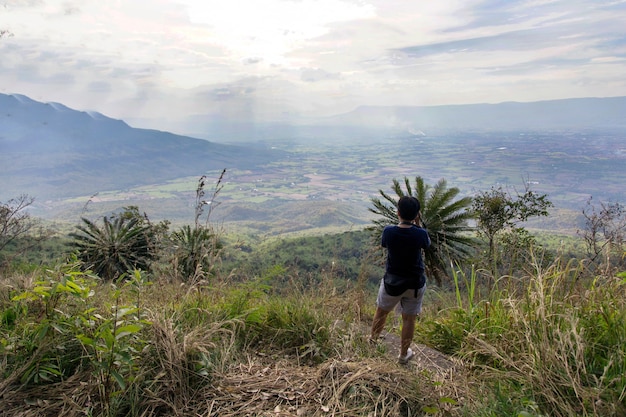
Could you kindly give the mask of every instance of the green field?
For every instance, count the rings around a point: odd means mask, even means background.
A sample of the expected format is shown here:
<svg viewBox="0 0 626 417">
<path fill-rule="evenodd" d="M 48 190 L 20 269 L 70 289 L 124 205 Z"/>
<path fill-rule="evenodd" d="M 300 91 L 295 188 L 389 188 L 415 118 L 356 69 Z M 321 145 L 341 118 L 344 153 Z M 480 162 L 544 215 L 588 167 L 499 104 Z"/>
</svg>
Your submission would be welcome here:
<svg viewBox="0 0 626 417">
<path fill-rule="evenodd" d="M 405 138 L 389 138 L 376 142 L 358 143 L 358 139 L 325 143 L 275 141 L 268 145 L 288 152 L 288 157 L 259 168 L 247 170 L 228 169 L 210 217 L 228 229 L 235 228 L 239 233 L 267 236 L 289 232 L 328 228 L 347 229 L 368 223 L 371 217 L 367 209 L 372 197 L 378 196 L 378 190 L 389 190 L 392 179 L 423 177 L 430 185 L 445 177 L 450 186 L 459 188 L 464 196 L 501 186 L 513 192 L 523 190 L 527 183 L 535 192 L 547 194 L 555 206 L 549 219 L 542 221 L 540 228 L 571 233 L 577 229 L 577 218 L 590 195 L 597 201 L 624 201 L 623 186 L 626 181 L 624 138 L 619 134 L 598 133 L 544 132 L 497 133 L 481 132 Z M 168 219 L 175 224 L 192 222 L 197 180 L 203 174 L 208 177 L 207 198 L 211 195 L 221 169 L 163 183 L 40 204 L 41 216 L 74 221 L 82 215 L 95 216 L 130 205 L 137 205 L 153 219 Z"/>
</svg>

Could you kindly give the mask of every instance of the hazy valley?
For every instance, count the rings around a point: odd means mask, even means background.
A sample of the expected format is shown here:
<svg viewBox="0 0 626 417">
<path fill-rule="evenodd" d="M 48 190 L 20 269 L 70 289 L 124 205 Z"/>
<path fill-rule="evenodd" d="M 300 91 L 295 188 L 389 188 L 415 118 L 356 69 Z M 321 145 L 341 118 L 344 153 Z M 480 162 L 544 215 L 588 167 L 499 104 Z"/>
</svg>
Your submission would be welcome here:
<svg viewBox="0 0 626 417">
<path fill-rule="evenodd" d="M 0 202 L 24 192 L 36 197 L 33 214 L 50 219 L 77 222 L 80 216 L 94 217 L 129 205 L 137 205 L 153 219 L 168 219 L 175 223 L 193 222 L 196 183 L 201 174 L 214 182 L 226 168 L 223 186 L 214 202 L 211 219 L 231 232 L 262 236 L 310 230 L 347 230 L 367 224 L 370 218 L 367 208 L 379 189 L 388 190 L 393 178 L 422 176 L 432 184 L 442 178 L 468 196 L 496 185 L 521 190 L 527 182 L 535 191 L 548 194 L 555 205 L 552 216 L 538 226 L 552 230 L 575 231 L 578 214 L 588 198 L 605 201 L 622 201 L 626 153 L 623 98 L 494 105 L 454 106 L 406 109 L 358 109 L 351 114 L 294 127 L 260 126 L 256 133 L 249 132 L 249 142 L 222 130 L 220 141 L 196 139 L 169 133 L 134 128 L 99 114 L 76 111 L 58 104 L 39 103 L 22 96 L 0 96 L 0 178 L 2 182 Z M 581 116 L 588 107 L 588 118 Z"/>
</svg>

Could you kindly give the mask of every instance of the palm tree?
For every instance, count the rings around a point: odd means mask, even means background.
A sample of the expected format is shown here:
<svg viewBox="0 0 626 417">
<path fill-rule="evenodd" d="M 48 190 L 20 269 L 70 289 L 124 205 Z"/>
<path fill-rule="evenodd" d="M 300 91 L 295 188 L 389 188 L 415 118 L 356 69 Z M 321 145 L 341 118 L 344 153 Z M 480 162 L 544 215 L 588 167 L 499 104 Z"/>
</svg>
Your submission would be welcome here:
<svg viewBox="0 0 626 417">
<path fill-rule="evenodd" d="M 79 231 L 69 234 L 73 239 L 72 246 L 78 250 L 78 258 L 85 263 L 86 267 L 102 278 L 108 280 L 116 279 L 126 272 L 136 269 L 148 270 L 150 262 L 154 257 L 151 227 L 149 224 L 143 224 L 139 218 L 134 217 L 114 216 L 110 218 L 105 216 L 102 227 L 86 218 L 82 218 L 83 225 L 75 226 Z"/>
<path fill-rule="evenodd" d="M 429 274 L 435 278 L 437 284 L 441 286 L 446 275 L 447 265 L 467 259 L 471 254 L 471 249 L 475 244 L 475 240 L 470 233 L 474 229 L 467 223 L 473 216 L 471 209 L 472 197 L 466 197 L 455 200 L 459 193 L 459 189 L 455 187 L 449 188 L 445 179 L 440 179 L 434 187 L 425 184 L 423 178 L 418 176 L 413 187 L 409 179 L 405 176 L 403 184 L 394 178 L 392 188 L 396 196 L 390 195 L 379 189 L 382 198 L 371 198 L 373 207 L 368 210 L 381 217 L 373 220 L 374 225 L 371 229 L 379 236 L 385 225 L 397 223 L 397 201 L 402 196 L 407 195 L 416 197 L 421 203 L 420 225 L 427 229 L 432 243 L 430 248 L 425 251 L 425 264 Z"/>
</svg>

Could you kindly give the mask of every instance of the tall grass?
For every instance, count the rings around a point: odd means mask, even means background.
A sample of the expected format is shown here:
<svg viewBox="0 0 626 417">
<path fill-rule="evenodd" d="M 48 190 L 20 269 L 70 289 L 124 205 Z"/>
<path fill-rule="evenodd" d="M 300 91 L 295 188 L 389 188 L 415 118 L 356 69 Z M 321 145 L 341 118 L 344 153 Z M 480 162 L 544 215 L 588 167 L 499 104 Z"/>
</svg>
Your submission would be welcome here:
<svg viewBox="0 0 626 417">
<path fill-rule="evenodd" d="M 626 275 L 590 276 L 582 263 L 556 261 L 547 267 L 538 259 L 524 275 L 505 277 L 506 284 L 490 291 L 481 282 L 482 270 L 454 271 L 454 291 L 430 289 L 417 333 L 419 341 L 454 356 L 467 366 L 437 377 L 410 367 L 398 367 L 388 353 L 369 346 L 367 341 L 376 292 L 366 286 L 365 272 L 358 282 L 338 284 L 332 270 L 304 276 L 282 269 L 239 281 L 224 275 L 193 283 L 149 277 L 140 271 L 128 276 L 124 284 L 104 284 L 72 263 L 26 275 L 4 276 L 0 291 L 0 415 L 135 416 L 187 415 L 228 416 L 246 415 L 375 416 L 411 416 L 423 414 L 454 416 L 620 416 L 626 414 Z"/>
<path fill-rule="evenodd" d="M 457 284 L 456 290 L 456 306 L 423 323 L 424 332 L 428 337 L 428 342 L 463 358 L 469 366 L 482 394 L 467 405 L 477 415 L 492 416 L 501 415 L 590 416 L 620 416 L 626 413 L 626 279 L 615 276 L 588 276 L 582 263 L 571 261 L 565 265 L 558 260 L 546 268 L 537 260 L 527 275 L 520 278 L 517 291 L 495 289 L 484 299 L 477 301 L 472 298 L 475 275 L 456 277 L 455 283 L 467 278 L 469 293 L 462 295 Z M 463 297 L 470 297 L 463 303 Z"/>
</svg>

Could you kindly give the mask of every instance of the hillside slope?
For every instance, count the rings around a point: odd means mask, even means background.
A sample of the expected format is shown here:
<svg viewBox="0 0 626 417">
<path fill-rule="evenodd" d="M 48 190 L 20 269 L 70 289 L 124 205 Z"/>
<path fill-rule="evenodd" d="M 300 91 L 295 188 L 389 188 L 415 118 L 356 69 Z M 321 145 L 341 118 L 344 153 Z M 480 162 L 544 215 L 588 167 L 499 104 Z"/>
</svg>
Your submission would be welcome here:
<svg viewBox="0 0 626 417">
<path fill-rule="evenodd" d="M 109 118 L 99 113 L 77 111 L 56 103 L 41 103 L 20 95 L 0 95 L 0 176 L 3 186 L 0 190 L 0 201 L 22 193 L 28 193 L 40 199 L 88 195 L 98 192 L 161 182 L 185 176 L 199 176 L 210 170 L 253 167 L 281 157 L 282 153 L 259 147 L 253 149 L 214 143 L 207 141 L 160 131 L 133 128 L 122 121 Z"/>
</svg>

